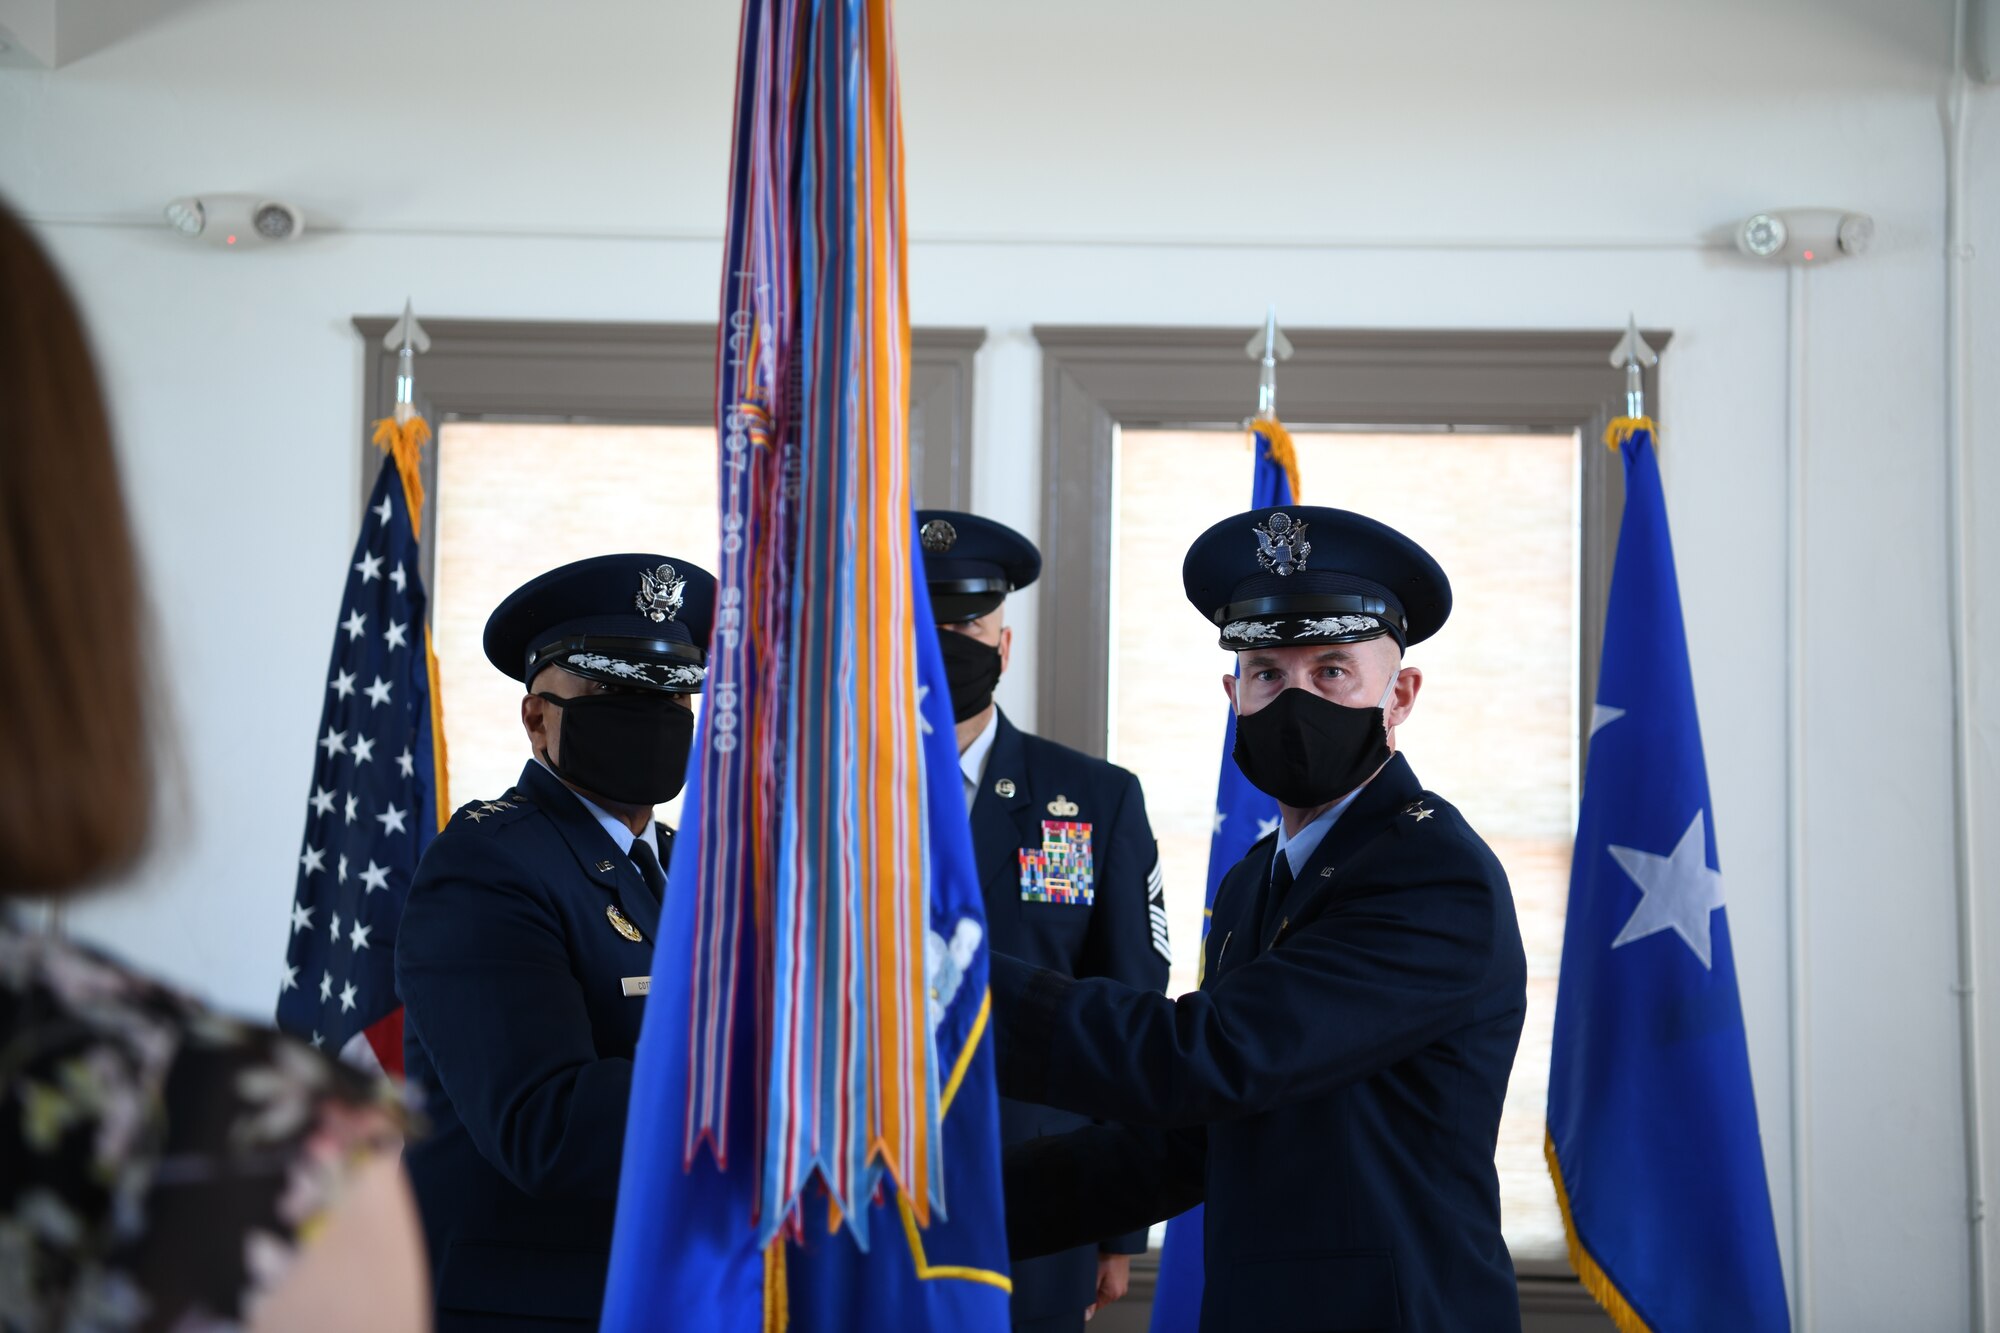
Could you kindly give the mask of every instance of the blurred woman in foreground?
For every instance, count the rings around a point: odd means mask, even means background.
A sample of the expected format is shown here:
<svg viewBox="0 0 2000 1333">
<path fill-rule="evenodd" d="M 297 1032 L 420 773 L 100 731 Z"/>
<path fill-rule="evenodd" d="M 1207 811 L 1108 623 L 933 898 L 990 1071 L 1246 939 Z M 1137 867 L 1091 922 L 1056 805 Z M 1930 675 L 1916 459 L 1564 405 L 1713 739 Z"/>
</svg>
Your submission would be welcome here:
<svg viewBox="0 0 2000 1333">
<path fill-rule="evenodd" d="M 400 1114 L 375 1083 L 272 1030 L 235 1022 L 97 952 L 48 936 L 28 921 L 21 899 L 60 901 L 131 866 L 145 846 L 156 796 L 152 673 L 147 669 L 138 570 L 100 389 L 78 313 L 52 264 L 16 217 L 0 206 L 0 695 L 6 718 L 0 752 L 0 1329 L 33 1333 L 76 1330 L 416 1330 L 425 1327 L 422 1256 L 416 1217 L 398 1161 Z"/>
</svg>

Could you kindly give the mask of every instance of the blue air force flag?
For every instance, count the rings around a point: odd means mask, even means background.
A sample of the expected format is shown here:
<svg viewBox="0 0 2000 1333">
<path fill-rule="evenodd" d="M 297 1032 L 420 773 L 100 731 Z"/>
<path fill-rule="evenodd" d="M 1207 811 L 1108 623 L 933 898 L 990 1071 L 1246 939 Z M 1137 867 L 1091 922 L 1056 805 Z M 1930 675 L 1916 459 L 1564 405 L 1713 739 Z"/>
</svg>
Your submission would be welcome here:
<svg viewBox="0 0 2000 1333">
<path fill-rule="evenodd" d="M 1546 1150 L 1578 1275 L 1623 1329 L 1669 1333 L 1726 1328 L 1751 1333 L 1788 1329 L 1789 1319 L 1761 1146 L 1676 575 L 1650 422 L 1619 422 L 1612 429 L 1626 467 L 1626 498 L 1612 581 L 1573 867 L 1557 1004 L 1548 1102 Z"/>
<path fill-rule="evenodd" d="M 418 543 L 397 463 L 385 456 L 354 548 L 330 657 L 277 1012 L 278 1027 L 355 1063 L 370 1064 L 368 1051 L 393 1074 L 402 1069 L 400 1009 L 393 980 L 394 947 L 403 903 L 417 863 L 439 828 L 440 780 L 436 759 L 431 667 Z"/>
<path fill-rule="evenodd" d="M 1278 828 L 1279 812 L 1275 799 L 1251 785 L 1232 758 L 1235 741 L 1235 713 L 1227 709 L 1205 888 L 1202 934 L 1205 939 L 1215 896 L 1223 876 L 1247 854 L 1252 845 Z M 1204 1281 L 1203 1246 L 1203 1209 L 1200 1205 L 1169 1221 L 1162 1251 L 1150 1333 L 1197 1333 Z M 1257 421 L 1252 426 L 1254 452 L 1251 509 L 1296 504 L 1296 465 L 1292 442 L 1282 426 L 1273 421 Z"/>
</svg>

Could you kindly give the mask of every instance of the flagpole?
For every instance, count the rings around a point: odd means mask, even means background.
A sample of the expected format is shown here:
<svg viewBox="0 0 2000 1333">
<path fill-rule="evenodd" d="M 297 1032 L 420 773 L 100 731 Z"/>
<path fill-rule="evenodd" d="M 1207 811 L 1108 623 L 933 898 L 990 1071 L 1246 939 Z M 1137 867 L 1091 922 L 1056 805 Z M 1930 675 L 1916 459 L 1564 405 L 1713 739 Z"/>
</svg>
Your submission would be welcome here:
<svg viewBox="0 0 2000 1333">
<path fill-rule="evenodd" d="M 1986 1233 L 1982 1048 L 1978 1018 L 1979 926 L 1976 899 L 1976 810 L 1973 797 L 1975 737 L 1969 661 L 1972 627 L 1967 583 L 1970 577 L 1972 518 L 1966 484 L 1969 442 L 1968 267 L 1971 252 L 1965 235 L 1966 127 L 1967 78 L 1965 49 L 1968 17 L 1966 0 L 1954 4 L 1953 57 L 1946 130 L 1946 342 L 1947 346 L 1946 551 L 1953 736 L 1953 840 L 1959 1001 L 1969 1262 L 1970 1327 L 1983 1332 L 1989 1325 L 1988 1259 Z"/>
<path fill-rule="evenodd" d="M 1806 293 L 1807 272 L 1799 266 L 1787 269 L 1788 343 L 1786 468 L 1787 488 L 1786 657 L 1786 912 L 1789 994 L 1790 1115 L 1793 1258 L 1792 1310 L 1795 1328 L 1811 1329 L 1813 1303 L 1810 1162 L 1810 975 L 1808 954 L 1805 816 L 1805 494 L 1804 490 Z"/>
</svg>

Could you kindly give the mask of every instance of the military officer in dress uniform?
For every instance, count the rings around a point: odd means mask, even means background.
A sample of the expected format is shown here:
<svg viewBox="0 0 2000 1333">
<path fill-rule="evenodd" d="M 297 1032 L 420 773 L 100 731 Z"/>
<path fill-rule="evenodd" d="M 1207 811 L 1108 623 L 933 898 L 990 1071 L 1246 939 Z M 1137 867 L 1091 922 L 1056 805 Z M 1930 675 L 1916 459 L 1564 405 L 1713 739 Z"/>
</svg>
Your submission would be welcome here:
<svg viewBox="0 0 2000 1333">
<path fill-rule="evenodd" d="M 928 585 L 951 691 L 961 762 L 992 947 L 1066 976 L 1107 978 L 1141 991 L 1163 991 L 1170 958 L 1157 847 L 1134 774 L 1016 728 L 991 699 L 1012 652 L 1002 603 L 1009 592 L 1031 584 L 1040 572 L 1040 553 L 1024 536 L 1001 524 L 966 513 L 926 509 L 918 514 Z M 1049 1333 L 1081 1329 L 1088 1310 L 1124 1295 L 1131 1256 L 1147 1249 L 1143 1225 L 1077 1236 L 1068 1249 L 1014 1265 L 1011 1311 L 1015 1330 Z M 1090 1123 L 1082 1116 L 1027 1100 L 1001 1099 L 1001 1131 L 1007 1144 L 1059 1133 Z"/>
<path fill-rule="evenodd" d="M 406 1010 L 406 1068 L 432 1128 L 406 1154 L 430 1249 L 439 1333 L 596 1327 L 604 1289 L 632 1070 L 673 832 L 652 820 L 653 808 L 681 790 L 692 739 L 691 695 L 701 689 L 714 601 L 714 578 L 693 564 L 652 554 L 608 555 L 565 565 L 527 583 L 502 602 L 486 624 L 483 649 L 494 666 L 525 685 L 520 715 L 532 755 L 511 791 L 463 806 L 426 852 L 412 885 L 396 945 L 396 975 Z"/>
<path fill-rule="evenodd" d="M 1073 978 L 995 953 L 991 978 L 1002 1092 L 1113 1122 L 1010 1148 L 1007 1163 L 1010 1247 L 1033 1255 L 1174 1214 L 1206 1200 L 1203 1333 L 1282 1330 L 1518 1330 L 1518 1294 L 1502 1235 L 1493 1148 L 1525 1006 L 1525 961 L 1507 878 L 1491 851 L 1447 800 L 1423 788 L 1396 746 L 1396 728 L 1411 715 L 1423 678 L 1401 654 L 1442 627 L 1451 604 L 1445 572 L 1404 535 L 1361 515 L 1325 508 L 1261 509 L 1220 522 L 1195 541 L 1184 564 L 1185 592 L 1237 656 L 1239 674 L 1222 680 L 1237 713 L 1236 763 L 1281 806 L 1281 828 L 1258 843 L 1220 884 L 1207 937 L 1203 986 L 1176 1000 L 1105 978 Z"/>
</svg>

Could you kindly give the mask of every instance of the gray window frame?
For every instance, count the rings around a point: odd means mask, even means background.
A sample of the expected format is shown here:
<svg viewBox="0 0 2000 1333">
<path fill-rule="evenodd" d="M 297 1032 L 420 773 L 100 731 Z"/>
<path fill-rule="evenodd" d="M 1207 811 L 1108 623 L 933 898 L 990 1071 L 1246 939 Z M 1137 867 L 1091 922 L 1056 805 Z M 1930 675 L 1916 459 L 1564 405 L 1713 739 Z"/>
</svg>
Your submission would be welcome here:
<svg viewBox="0 0 2000 1333">
<path fill-rule="evenodd" d="M 1244 356 L 1244 329 L 1037 325 L 1032 331 L 1043 352 L 1042 541 L 1037 731 L 1094 756 L 1104 755 L 1108 736 L 1108 685 L 1114 441 L 1119 428 L 1242 425 L 1256 399 L 1257 367 Z M 1441 330 L 1287 329 L 1295 355 L 1279 369 L 1279 413 L 1294 431 L 1317 426 L 1578 432 L 1582 469 L 1579 761 L 1587 738 L 1609 581 L 1623 499 L 1623 470 L 1601 441 L 1607 423 L 1625 411 L 1624 377 L 1607 357 L 1623 329 L 1597 330 Z M 1656 366 L 1645 372 L 1646 402 L 1659 404 Z M 1647 329 L 1643 336 L 1664 352 L 1671 331 Z"/>
<path fill-rule="evenodd" d="M 452 420 L 479 420 L 708 426 L 714 422 L 716 325 L 707 323 L 588 322 L 421 318 L 432 347 L 417 359 L 417 406 L 436 431 Z M 967 327 L 919 327 L 912 330 L 910 443 L 916 496 L 923 507 L 970 508 L 974 362 L 987 330 Z M 357 315 L 351 319 L 363 348 L 362 489 L 358 505 L 365 505 L 380 454 L 371 440 L 374 421 L 394 411 L 397 353 L 380 344 L 395 315 Z M 422 531 L 434 533 L 438 492 L 435 448 L 424 451 L 425 510 Z M 425 586 L 434 586 L 435 559 L 431 542 L 422 545 Z"/>
</svg>

